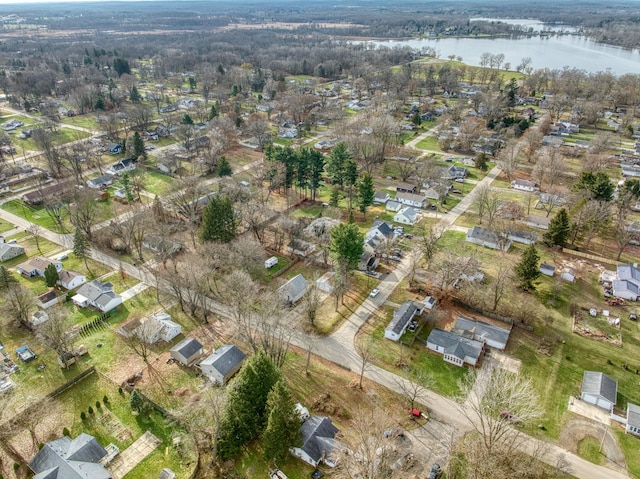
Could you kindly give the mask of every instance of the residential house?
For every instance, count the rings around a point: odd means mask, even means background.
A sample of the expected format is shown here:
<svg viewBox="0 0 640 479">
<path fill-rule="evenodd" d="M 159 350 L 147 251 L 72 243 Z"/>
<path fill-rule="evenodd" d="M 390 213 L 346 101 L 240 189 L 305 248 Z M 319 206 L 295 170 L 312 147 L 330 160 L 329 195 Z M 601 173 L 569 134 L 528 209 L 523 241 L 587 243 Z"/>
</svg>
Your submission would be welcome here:
<svg viewBox="0 0 640 479">
<path fill-rule="evenodd" d="M 181 325 L 174 322 L 169 314 L 162 312 L 157 312 L 146 318 L 136 318 L 121 325 L 118 329 L 118 333 L 125 337 L 129 338 L 135 336 L 149 344 L 154 344 L 160 340 L 170 342 L 182 332 Z"/>
<path fill-rule="evenodd" d="M 583 380 L 581 390 L 581 399 L 586 402 L 597 406 L 612 412 L 617 400 L 617 382 L 602 372 L 584 371 Z"/>
<path fill-rule="evenodd" d="M 627 403 L 627 411 L 626 432 L 640 437 L 640 406 L 636 405 L 632 403 Z"/>
<path fill-rule="evenodd" d="M 465 179 L 468 174 L 467 168 L 451 165 L 446 171 L 442 177 L 442 178 L 451 180 L 460 179 Z"/>
<path fill-rule="evenodd" d="M 509 229 L 505 232 L 507 233 L 507 238 L 511 241 L 528 245 L 537 243 L 537 235 L 536 233 L 518 230 L 513 229 Z"/>
<path fill-rule="evenodd" d="M 156 312 L 151 315 L 148 320 L 160 325 L 161 327 L 158 338 L 166 342 L 170 342 L 182 332 L 181 325 L 173 321 L 171 316 L 164 312 Z"/>
<path fill-rule="evenodd" d="M 113 310 L 123 302 L 121 296 L 113 291 L 113 285 L 108 282 L 101 282 L 98 280 L 94 280 L 80 287 L 72 298 L 72 301 L 79 307 L 86 307 L 91 306 L 96 308 L 103 312 L 107 312 Z"/>
<path fill-rule="evenodd" d="M 4 239 L 0 246 L 0 262 L 7 261 L 23 254 L 25 254 L 25 249 L 21 246 L 14 242 L 10 242 L 4 243 Z"/>
<path fill-rule="evenodd" d="M 25 203 L 32 205 L 39 205 L 48 200 L 61 199 L 68 197 L 74 188 L 73 182 L 66 181 L 38 188 L 34 191 L 25 194 L 21 197 Z"/>
<path fill-rule="evenodd" d="M 62 272 L 63 266 L 60 261 L 53 261 L 48 258 L 41 256 L 36 256 L 20 264 L 16 267 L 17 271 L 24 276 L 29 277 L 39 276 L 44 277 L 44 272 L 49 265 L 54 265 L 58 273 Z"/>
<path fill-rule="evenodd" d="M 122 145 L 120 144 L 112 143 L 108 143 L 105 148 L 106 152 L 113 155 L 118 154 L 122 152 Z"/>
<path fill-rule="evenodd" d="M 512 244 L 511 240 L 493 231 L 477 226 L 469 229 L 466 236 L 466 241 L 482 246 L 497 250 L 508 251 Z"/>
<path fill-rule="evenodd" d="M 320 277 L 316 281 L 316 287 L 320 290 L 330 295 L 333 291 L 333 284 L 332 286 L 334 275 L 335 277 L 335 272 L 330 271 L 325 273 Z"/>
<path fill-rule="evenodd" d="M 310 256 L 316 249 L 316 245 L 304 240 L 295 238 L 291 242 L 287 248 L 287 252 L 293 253 L 299 256 L 306 257 Z"/>
<path fill-rule="evenodd" d="M 420 191 L 417 185 L 409 184 L 411 183 L 401 182 L 396 185 L 396 192 L 399 193 L 405 193 L 416 194 Z"/>
<path fill-rule="evenodd" d="M 617 265 L 616 279 L 612 281 L 613 294 L 618 297 L 629 300 L 637 301 L 640 296 L 640 270 L 637 266 L 629 264 Z"/>
<path fill-rule="evenodd" d="M 379 250 L 384 248 L 388 242 L 394 238 L 395 236 L 393 225 L 385 221 L 375 220 L 371 228 L 365 233 L 364 244 L 365 252 L 375 253 Z"/>
<path fill-rule="evenodd" d="M 92 436 L 82 433 L 73 440 L 66 436 L 47 443 L 43 446 L 29 463 L 29 467 L 35 474 L 34 479 L 112 479 L 112 475 L 100 462 L 107 454 L 105 448 Z"/>
<path fill-rule="evenodd" d="M 110 175 L 103 175 L 96 178 L 91 179 L 86 182 L 86 184 L 89 188 L 96 189 L 104 189 L 112 185 L 113 181 L 113 177 Z"/>
<path fill-rule="evenodd" d="M 10 120 L 5 122 L 0 125 L 0 128 L 5 131 L 12 131 L 24 125 L 25 124 L 21 121 L 16 119 L 12 119 Z"/>
<path fill-rule="evenodd" d="M 87 282 L 86 276 L 80 273 L 74 271 L 68 270 L 63 270 L 59 272 L 57 284 L 68 290 L 72 290 Z"/>
<path fill-rule="evenodd" d="M 221 386 L 227 383 L 241 367 L 246 355 L 238 348 L 234 345 L 227 344 L 219 347 L 209 356 L 200 362 L 199 366 L 203 374 L 215 384 Z"/>
<path fill-rule="evenodd" d="M 467 363 L 472 366 L 476 366 L 484 348 L 484 343 L 475 340 L 466 338 L 454 333 L 437 328 L 433 328 L 427 340 L 427 347 L 428 349 L 442 354 L 445 361 L 458 366 L 462 366 Z"/>
<path fill-rule="evenodd" d="M 47 309 L 51 307 L 65 299 L 65 296 L 58 296 L 54 290 L 49 290 L 38 295 L 35 302 L 37 306 L 43 309 Z"/>
<path fill-rule="evenodd" d="M 562 138 L 557 136 L 548 135 L 543 137 L 542 141 L 542 145 L 545 146 L 550 146 L 556 148 L 562 146 L 564 142 Z"/>
<path fill-rule="evenodd" d="M 390 196 L 388 192 L 386 191 L 377 191 L 379 192 L 375 192 L 373 202 L 375 204 L 385 204 L 390 200 Z"/>
<path fill-rule="evenodd" d="M 520 179 L 517 179 L 511 182 L 511 188 L 521 191 L 532 192 L 537 191 L 541 188 L 539 184 L 532 181 Z"/>
<path fill-rule="evenodd" d="M 169 175 L 175 174 L 178 170 L 179 164 L 177 159 L 172 156 L 165 156 L 167 157 L 162 157 L 157 160 L 156 168 L 162 173 Z"/>
<path fill-rule="evenodd" d="M 539 200 L 536 204 L 535 209 L 543 209 L 543 205 L 553 206 L 560 207 L 564 206 L 566 203 L 566 199 L 560 195 L 548 193 L 539 193 Z"/>
<path fill-rule="evenodd" d="M 395 214 L 393 220 L 394 222 L 399 223 L 406 225 L 414 225 L 417 220 L 418 220 L 419 216 L 419 212 L 411 207 L 405 207 Z"/>
<path fill-rule="evenodd" d="M 402 207 L 402 204 L 398 202 L 393 200 L 388 200 L 385 206 L 386 211 L 395 212 L 399 211 Z"/>
<path fill-rule="evenodd" d="M 289 305 L 293 305 L 303 297 L 307 290 L 308 285 L 306 280 L 302 274 L 298 274 L 292 278 L 277 290 L 277 292 L 281 299 Z"/>
<path fill-rule="evenodd" d="M 361 256 L 359 260 L 358 267 L 358 271 L 374 271 L 377 267 L 379 265 L 379 261 L 377 257 L 372 252 L 365 251 Z"/>
<path fill-rule="evenodd" d="M 137 159 L 132 157 L 131 158 L 127 158 L 109 166 L 106 170 L 106 173 L 115 176 L 117 176 L 126 172 L 132 171 L 136 169 Z"/>
<path fill-rule="evenodd" d="M 337 460 L 336 453 L 338 449 L 338 442 L 335 438 L 339 431 L 333 424 L 328 417 L 311 416 L 300 426 L 299 435 L 303 445 L 291 449 L 292 454 L 298 457 L 315 468 L 322 462 L 331 467 L 335 467 Z"/>
<path fill-rule="evenodd" d="M 410 323 L 416 315 L 422 314 L 422 310 L 412 301 L 408 300 L 403 303 L 393 314 L 393 318 L 385 329 L 384 337 L 397 342 L 405 332 Z"/>
<path fill-rule="evenodd" d="M 186 366 L 189 366 L 198 360 L 203 356 L 204 352 L 202 344 L 197 340 L 193 338 L 186 338 L 170 349 L 170 356 L 177 361 Z"/>
<path fill-rule="evenodd" d="M 475 340 L 483 343 L 493 348 L 501 350 L 505 350 L 510 334 L 510 330 L 492 325 L 487 323 L 468 318 L 459 316 L 454 325 L 452 332 L 466 338 Z"/>
<path fill-rule="evenodd" d="M 539 269 L 542 274 L 552 277 L 555 275 L 555 267 L 552 265 L 545 263 L 541 263 Z"/>
<path fill-rule="evenodd" d="M 522 220 L 523 223 L 528 226 L 539 229 L 548 230 L 550 221 L 549 217 L 531 214 Z"/>
<path fill-rule="evenodd" d="M 403 193 L 401 192 L 396 194 L 395 200 L 400 203 L 404 205 L 419 208 L 421 209 L 425 207 L 427 200 L 424 194 Z"/>
</svg>

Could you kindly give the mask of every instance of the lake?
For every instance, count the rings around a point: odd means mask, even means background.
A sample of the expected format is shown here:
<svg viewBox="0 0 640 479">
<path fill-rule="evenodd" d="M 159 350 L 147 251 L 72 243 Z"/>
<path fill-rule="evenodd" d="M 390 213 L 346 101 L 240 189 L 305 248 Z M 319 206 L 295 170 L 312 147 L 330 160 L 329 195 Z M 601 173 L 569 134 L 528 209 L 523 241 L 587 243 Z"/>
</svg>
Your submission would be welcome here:
<svg viewBox="0 0 640 479">
<path fill-rule="evenodd" d="M 540 68 L 561 69 L 566 66 L 581 69 L 591 73 L 608 70 L 617 75 L 628 73 L 640 73 L 640 53 L 636 50 L 630 50 L 595 42 L 583 36 L 577 35 L 548 35 L 516 38 L 458 38 L 418 39 L 390 41 L 372 41 L 367 43 L 382 46 L 409 46 L 419 50 L 426 47 L 435 49 L 439 58 L 446 58 L 453 55 L 462 57 L 463 62 L 470 65 L 479 66 L 482 53 L 505 54 L 505 61 L 510 63 L 512 69 L 521 62 L 522 58 L 528 57 L 532 58 L 531 66 L 535 69 Z M 531 20 L 522 20 L 517 24 L 539 27 L 542 23 Z M 519 20 L 499 20 L 508 24 Z"/>
</svg>

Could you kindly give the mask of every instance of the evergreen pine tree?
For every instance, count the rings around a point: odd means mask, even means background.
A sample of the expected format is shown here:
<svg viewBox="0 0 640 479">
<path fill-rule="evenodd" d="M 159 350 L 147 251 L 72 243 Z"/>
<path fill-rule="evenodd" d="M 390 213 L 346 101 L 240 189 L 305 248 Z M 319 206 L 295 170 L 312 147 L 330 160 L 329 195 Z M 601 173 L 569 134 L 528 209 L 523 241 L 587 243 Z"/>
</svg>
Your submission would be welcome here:
<svg viewBox="0 0 640 479">
<path fill-rule="evenodd" d="M 136 86 L 135 85 L 131 88 L 130 95 L 130 101 L 134 103 L 139 103 L 141 99 L 141 97 L 138 90 Z"/>
<path fill-rule="evenodd" d="M 141 156 L 146 160 L 147 156 L 143 139 L 138 132 L 135 132 L 133 136 L 133 154 L 137 159 Z"/>
<path fill-rule="evenodd" d="M 520 286 L 525 289 L 535 289 L 533 283 L 540 275 L 538 263 L 540 258 L 539 257 L 535 244 L 531 243 L 522 253 L 520 262 L 515 267 L 516 276 L 520 282 Z"/>
<path fill-rule="evenodd" d="M 217 167 L 217 173 L 219 177 L 230 176 L 232 176 L 233 172 L 233 171 L 228 161 L 225 156 L 221 156 Z"/>
<path fill-rule="evenodd" d="M 267 419 L 266 414 L 267 400 L 269 393 L 280 377 L 280 372 L 270 359 L 261 351 L 246 360 L 241 370 L 229 386 L 227 402 L 221 418 L 220 431 L 220 436 L 218 444 L 218 451 L 222 459 L 228 459 L 238 454 L 242 446 L 252 440 L 259 432 L 263 430 Z"/>
<path fill-rule="evenodd" d="M 329 205 L 333 207 L 338 207 L 341 196 L 339 189 L 335 186 L 331 191 L 331 197 L 330 195 Z"/>
<path fill-rule="evenodd" d="M 549 229 L 543 236 L 545 243 L 549 246 L 564 246 L 570 234 L 570 222 L 568 214 L 565 208 L 561 208 L 554 218 L 549 223 Z"/>
<path fill-rule="evenodd" d="M 188 113 L 184 113 L 182 117 L 180 123 L 186 125 L 193 125 L 194 123 L 192 118 Z"/>
<path fill-rule="evenodd" d="M 0 265 L 0 290 L 4 290 L 8 288 L 12 283 L 18 282 L 11 272 L 4 265 Z"/>
<path fill-rule="evenodd" d="M 232 203 L 228 196 L 216 195 L 211 200 L 203 212 L 200 234 L 201 241 L 213 241 L 227 243 L 231 241 L 235 238 L 237 225 Z"/>
<path fill-rule="evenodd" d="M 218 112 L 216 106 L 213 104 L 212 103 L 210 110 L 208 118 L 210 120 L 218 116 Z"/>
<path fill-rule="evenodd" d="M 300 418 L 296 411 L 291 395 L 284 381 L 281 378 L 274 386 L 268 396 L 267 403 L 268 418 L 266 428 L 263 434 L 264 455 L 265 461 L 282 461 L 287 457 L 289 449 L 296 444 L 298 437 L 298 430 L 301 424 Z"/>
<path fill-rule="evenodd" d="M 59 278 L 58 272 L 56 268 L 53 264 L 49 264 L 44 271 L 45 282 L 48 287 L 54 287 L 56 284 Z"/>
<path fill-rule="evenodd" d="M 365 172 L 362 177 L 358 185 L 358 200 L 360 212 L 364 215 L 366 220 L 366 208 L 373 204 L 374 196 L 375 195 L 373 179 L 369 173 Z"/>
</svg>

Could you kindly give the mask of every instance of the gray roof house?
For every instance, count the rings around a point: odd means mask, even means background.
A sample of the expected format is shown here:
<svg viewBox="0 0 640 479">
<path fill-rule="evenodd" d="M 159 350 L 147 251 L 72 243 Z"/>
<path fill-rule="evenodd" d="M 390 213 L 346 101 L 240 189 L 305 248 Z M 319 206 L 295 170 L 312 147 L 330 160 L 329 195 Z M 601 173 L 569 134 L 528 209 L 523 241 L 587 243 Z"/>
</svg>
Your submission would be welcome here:
<svg viewBox="0 0 640 479">
<path fill-rule="evenodd" d="M 511 229 L 506 230 L 507 238 L 511 241 L 528 245 L 536 243 L 537 239 L 537 235 L 536 233 L 519 230 Z"/>
<path fill-rule="evenodd" d="M 605 374 L 601 372 L 585 371 L 584 373 L 581 391 L 581 399 L 586 402 L 608 410 L 612 411 L 617 399 L 617 382 Z"/>
<path fill-rule="evenodd" d="M 397 192 L 395 200 L 404 205 L 419 208 L 424 208 L 425 204 L 427 201 L 425 195 L 421 194 L 408 193 L 402 192 Z"/>
<path fill-rule="evenodd" d="M 23 247 L 15 243 L 0 243 L 0 263 L 11 259 L 26 253 Z"/>
<path fill-rule="evenodd" d="M 393 317 L 385 330 L 384 337 L 397 342 L 404 333 L 410 322 L 417 314 L 421 314 L 421 312 L 413 301 L 407 300 L 393 313 Z"/>
<path fill-rule="evenodd" d="M 89 188 L 97 189 L 101 189 L 110 186 L 113 182 L 113 177 L 110 175 L 104 175 L 88 180 L 86 183 Z"/>
<path fill-rule="evenodd" d="M 466 235 L 466 241 L 493 249 L 499 249 L 504 251 L 508 251 L 512 243 L 510 239 L 506 238 L 501 238 L 496 232 L 477 226 L 469 229 Z"/>
<path fill-rule="evenodd" d="M 299 430 L 302 446 L 291 448 L 292 454 L 298 457 L 307 463 L 315 467 L 321 462 L 331 467 L 335 467 L 336 463 L 333 452 L 337 447 L 338 443 L 335 437 L 339 431 L 328 417 L 310 416 L 302 425 Z"/>
<path fill-rule="evenodd" d="M 361 256 L 358 263 L 358 271 L 374 271 L 377 267 L 379 265 L 379 261 L 377 257 L 372 252 L 366 251 L 367 244 L 365 244 L 365 252 Z"/>
<path fill-rule="evenodd" d="M 199 363 L 200 367 L 204 375 L 208 377 L 213 382 L 218 385 L 224 385 L 241 367 L 246 355 L 238 348 L 234 345 L 223 345 L 217 349 L 210 355 Z"/>
<path fill-rule="evenodd" d="M 629 300 L 637 301 L 640 296 L 640 269 L 633 265 L 629 264 L 617 265 L 617 272 L 616 270 L 617 279 L 612 282 L 613 290 L 614 295 Z"/>
<path fill-rule="evenodd" d="M 29 467 L 35 474 L 34 479 L 111 479 L 113 475 L 98 462 L 107 455 L 106 451 L 93 436 L 83 433 L 72 440 L 66 436 L 47 443 L 43 446 L 29 463 Z"/>
<path fill-rule="evenodd" d="M 552 265 L 545 263 L 541 263 L 539 269 L 542 274 L 553 277 L 555 273 L 555 267 Z"/>
<path fill-rule="evenodd" d="M 446 171 L 442 178 L 449 179 L 458 179 L 467 177 L 468 172 L 467 168 L 455 166 L 456 165 L 451 165 Z"/>
<path fill-rule="evenodd" d="M 203 345 L 193 338 L 186 338 L 170 349 L 170 356 L 185 366 L 189 366 L 200 358 L 204 353 Z"/>
<path fill-rule="evenodd" d="M 388 211 L 396 212 L 400 210 L 402 206 L 402 204 L 394 200 L 388 200 L 385 205 L 385 209 Z"/>
<path fill-rule="evenodd" d="M 627 415 L 626 432 L 633 434 L 640 437 L 640 407 L 632 403 L 628 403 L 627 408 Z"/>
<path fill-rule="evenodd" d="M 302 298 L 307 289 L 308 285 L 306 280 L 302 274 L 298 274 L 283 285 L 277 291 L 283 301 L 290 305 L 294 304 Z"/>
<path fill-rule="evenodd" d="M 452 332 L 469 339 L 479 341 L 497 349 L 505 350 L 510 334 L 510 330 L 472 319 L 459 316 L 456 321 Z"/>
<path fill-rule="evenodd" d="M 374 204 L 385 204 L 390 198 L 390 194 L 386 191 L 377 191 L 379 192 L 375 192 L 373 200 Z"/>
<path fill-rule="evenodd" d="M 40 276 L 44 277 L 44 271 L 49 265 L 53 264 L 59 274 L 63 268 L 61 261 L 53 261 L 48 258 L 41 256 L 36 256 L 20 264 L 16 267 L 17 271 L 21 274 L 28 277 Z"/>
<path fill-rule="evenodd" d="M 80 287 L 72 298 L 72 301 L 79 307 L 85 307 L 92 306 L 103 312 L 109 311 L 122 304 L 122 297 L 113 291 L 113 287 L 111 283 L 107 282 L 101 282 L 98 280 L 94 280 Z"/>
<path fill-rule="evenodd" d="M 407 207 L 402 209 L 394 215 L 394 222 L 406 225 L 413 225 L 417 220 L 419 216 L 419 212 L 411 207 Z"/>
<path fill-rule="evenodd" d="M 484 348 L 484 343 L 475 340 L 466 338 L 457 334 L 436 328 L 431 331 L 427 341 L 427 347 L 428 349 L 442 354 L 445 361 L 458 366 L 462 366 L 466 363 L 475 366 L 477 363 Z"/>
</svg>

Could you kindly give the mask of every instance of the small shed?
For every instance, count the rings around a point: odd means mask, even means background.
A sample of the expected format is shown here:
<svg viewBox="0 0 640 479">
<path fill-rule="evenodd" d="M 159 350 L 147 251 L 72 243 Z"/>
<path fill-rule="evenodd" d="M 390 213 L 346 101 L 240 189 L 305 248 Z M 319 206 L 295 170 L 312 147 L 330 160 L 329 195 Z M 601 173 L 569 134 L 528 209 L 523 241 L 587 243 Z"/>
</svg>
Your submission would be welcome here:
<svg viewBox="0 0 640 479">
<path fill-rule="evenodd" d="M 214 383 L 220 385 L 224 385 L 241 367 L 246 355 L 238 348 L 234 345 L 223 345 L 216 350 L 209 356 L 200 362 L 200 367 L 204 375 L 208 377 Z"/>
<path fill-rule="evenodd" d="M 627 408 L 627 417 L 626 432 L 640 437 L 640 406 L 636 405 L 632 403 L 628 403 Z"/>
<path fill-rule="evenodd" d="M 330 295 L 333 291 L 333 284 L 332 286 L 334 275 L 335 277 L 335 272 L 325 272 L 320 278 L 316 279 L 316 287 L 320 290 Z"/>
<path fill-rule="evenodd" d="M 552 277 L 555 275 L 555 267 L 552 265 L 545 263 L 541 263 L 539 269 L 542 274 Z"/>
<path fill-rule="evenodd" d="M 278 258 L 277 256 L 273 256 L 264 261 L 266 262 L 264 264 L 264 265 L 266 269 L 269 269 L 278 264 Z"/>
<path fill-rule="evenodd" d="M 203 345 L 193 338 L 185 338 L 185 339 L 170 349 L 170 356 L 185 366 L 189 366 L 200 358 L 204 353 Z"/>
<path fill-rule="evenodd" d="M 292 305 L 301 299 L 307 290 L 308 285 L 306 280 L 302 274 L 298 274 L 292 278 L 277 290 L 277 291 L 280 296 L 287 304 Z"/>
<path fill-rule="evenodd" d="M 561 279 L 565 281 L 573 283 L 576 279 L 576 272 L 574 269 L 570 268 L 564 268 L 561 274 Z"/>
<path fill-rule="evenodd" d="M 436 301 L 432 296 L 426 296 L 422 303 L 424 304 L 425 309 L 431 310 L 435 307 Z"/>
<path fill-rule="evenodd" d="M 617 399 L 617 382 L 605 374 L 601 372 L 585 371 L 584 373 L 581 391 L 581 399 L 586 402 L 608 410 L 612 411 Z"/>
</svg>

